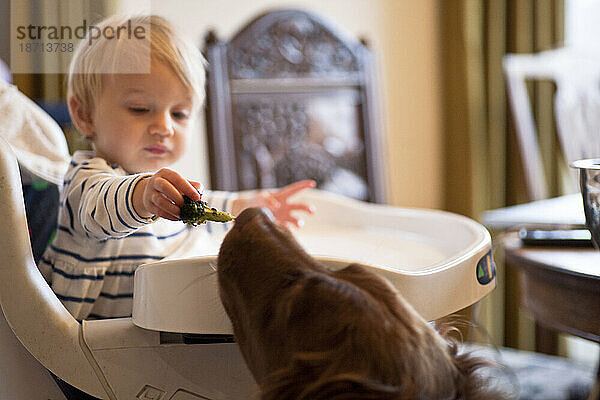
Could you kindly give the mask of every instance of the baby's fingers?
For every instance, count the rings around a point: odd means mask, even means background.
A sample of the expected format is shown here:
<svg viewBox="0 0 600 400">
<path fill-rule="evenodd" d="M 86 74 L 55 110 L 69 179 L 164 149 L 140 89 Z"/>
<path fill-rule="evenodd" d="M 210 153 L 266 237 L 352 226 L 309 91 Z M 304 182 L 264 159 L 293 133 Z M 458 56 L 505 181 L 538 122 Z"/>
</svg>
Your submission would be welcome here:
<svg viewBox="0 0 600 400">
<path fill-rule="evenodd" d="M 293 211 L 301 211 L 305 212 L 309 214 L 313 214 L 315 209 L 311 206 L 307 204 L 303 203 L 293 203 L 287 205 L 288 212 Z"/>
<path fill-rule="evenodd" d="M 156 174 L 168 183 L 160 182 L 157 188 L 167 198 L 176 204 L 180 207 L 183 205 L 183 199 L 182 195 L 185 195 L 195 201 L 200 200 L 200 195 L 195 187 L 191 183 L 176 172 L 168 169 L 162 169 Z"/>
<path fill-rule="evenodd" d="M 180 208 L 175 204 L 159 192 L 155 192 L 151 195 L 150 204 L 151 202 L 150 210 L 153 214 L 158 216 L 164 218 L 172 220 L 179 220 Z"/>
<path fill-rule="evenodd" d="M 176 205 L 176 207 L 181 207 L 183 204 L 183 197 L 179 191 L 171 182 L 166 179 L 162 177 L 159 177 L 154 180 L 153 184 L 153 188 L 156 192 L 167 200 Z M 153 197 L 153 202 L 158 203 L 158 200 L 154 201 Z"/>
<path fill-rule="evenodd" d="M 316 186 L 316 182 L 312 180 L 302 180 L 304 181 L 299 181 L 286 186 L 281 189 L 273 194 L 279 199 L 284 199 L 291 196 L 296 193 L 302 190 L 310 188 L 314 188 Z"/>
<path fill-rule="evenodd" d="M 201 196 L 204 191 L 204 186 L 202 183 L 194 181 L 189 181 L 189 182 L 196 190 L 200 195 Z"/>
<path fill-rule="evenodd" d="M 279 215 L 277 219 L 278 223 L 284 226 L 287 224 L 290 224 L 296 227 L 296 228 L 300 228 L 304 223 L 303 219 L 296 218 L 292 216 L 289 214 L 281 216 L 280 217 Z"/>
</svg>

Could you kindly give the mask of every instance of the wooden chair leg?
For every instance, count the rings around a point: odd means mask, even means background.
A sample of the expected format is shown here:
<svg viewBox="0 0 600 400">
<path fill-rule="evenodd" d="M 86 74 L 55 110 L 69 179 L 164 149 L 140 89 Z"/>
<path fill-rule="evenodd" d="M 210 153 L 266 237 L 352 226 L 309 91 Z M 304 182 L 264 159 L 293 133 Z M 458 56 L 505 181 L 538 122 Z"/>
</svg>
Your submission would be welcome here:
<svg viewBox="0 0 600 400">
<path fill-rule="evenodd" d="M 558 351 L 558 336 L 555 331 L 546 328 L 536 323 L 535 328 L 535 344 L 536 352 L 552 355 L 557 355 Z"/>
</svg>

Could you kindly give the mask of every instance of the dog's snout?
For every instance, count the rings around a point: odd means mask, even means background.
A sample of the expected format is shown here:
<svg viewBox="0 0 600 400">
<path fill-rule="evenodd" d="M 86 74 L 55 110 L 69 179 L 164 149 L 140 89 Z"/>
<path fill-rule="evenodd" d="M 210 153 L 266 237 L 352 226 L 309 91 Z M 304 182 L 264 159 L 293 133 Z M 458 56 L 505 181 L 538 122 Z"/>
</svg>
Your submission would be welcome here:
<svg viewBox="0 0 600 400">
<path fill-rule="evenodd" d="M 255 218 L 260 217 L 273 221 L 274 217 L 270 210 L 265 208 L 253 207 L 255 208 L 249 208 L 244 210 L 241 214 L 236 217 L 235 224 L 235 228 L 241 228 L 249 222 Z"/>
</svg>

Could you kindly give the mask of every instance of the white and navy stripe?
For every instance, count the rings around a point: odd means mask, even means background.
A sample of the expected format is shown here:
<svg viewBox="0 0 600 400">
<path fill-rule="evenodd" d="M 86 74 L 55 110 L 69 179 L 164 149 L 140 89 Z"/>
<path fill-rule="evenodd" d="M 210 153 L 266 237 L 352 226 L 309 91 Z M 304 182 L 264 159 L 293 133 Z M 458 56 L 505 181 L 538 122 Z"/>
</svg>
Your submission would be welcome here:
<svg viewBox="0 0 600 400">
<path fill-rule="evenodd" d="M 162 259 L 179 251 L 182 246 L 189 246 L 191 240 L 206 240 L 207 233 L 220 238 L 231 224 L 207 224 L 205 228 L 190 228 L 181 223 L 160 219 L 156 220 L 143 218 L 136 213 L 132 205 L 132 198 L 134 185 L 147 174 L 128 175 L 122 168 L 112 165 L 88 152 L 76 152 L 65 175 L 59 212 L 58 230 L 56 236 L 39 263 L 40 269 L 65 307 L 78 319 L 123 317 L 131 315 L 134 271 L 141 264 Z M 226 192 L 205 192 L 202 199 L 214 206 L 229 211 L 234 195 Z"/>
</svg>

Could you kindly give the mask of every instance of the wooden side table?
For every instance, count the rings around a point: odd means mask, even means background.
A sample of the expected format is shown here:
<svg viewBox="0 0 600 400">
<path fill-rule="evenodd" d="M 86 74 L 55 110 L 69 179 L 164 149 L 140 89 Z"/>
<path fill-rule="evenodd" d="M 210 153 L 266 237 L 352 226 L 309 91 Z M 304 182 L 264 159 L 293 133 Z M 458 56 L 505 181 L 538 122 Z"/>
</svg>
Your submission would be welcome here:
<svg viewBox="0 0 600 400">
<path fill-rule="evenodd" d="M 504 243 L 506 264 L 518 270 L 521 289 L 520 296 L 522 305 L 533 314 L 536 324 L 536 351 L 548 353 L 552 351 L 555 346 L 556 331 L 567 333 L 600 343 L 600 251 L 589 248 L 543 247 L 523 246 L 516 234 L 507 236 Z M 598 369 L 599 378 L 596 383 L 594 398 L 599 397 L 600 363 Z"/>
</svg>

